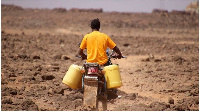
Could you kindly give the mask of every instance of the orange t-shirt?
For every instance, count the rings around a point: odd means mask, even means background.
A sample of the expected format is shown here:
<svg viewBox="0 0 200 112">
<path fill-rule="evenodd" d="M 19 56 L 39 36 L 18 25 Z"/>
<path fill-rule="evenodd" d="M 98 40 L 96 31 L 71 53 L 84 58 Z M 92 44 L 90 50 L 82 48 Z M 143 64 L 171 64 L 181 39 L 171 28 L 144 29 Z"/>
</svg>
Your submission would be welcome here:
<svg viewBox="0 0 200 112">
<path fill-rule="evenodd" d="M 113 49 L 116 45 L 111 39 L 110 37 L 103 33 L 101 33 L 98 31 L 93 31 L 93 32 L 86 35 L 84 37 L 81 43 L 80 47 L 83 51 L 86 47 L 87 49 L 87 62 L 93 63 L 97 63 L 101 65 L 105 64 L 108 60 L 108 58 L 106 52 L 107 47 L 110 47 L 108 48 Z"/>
</svg>

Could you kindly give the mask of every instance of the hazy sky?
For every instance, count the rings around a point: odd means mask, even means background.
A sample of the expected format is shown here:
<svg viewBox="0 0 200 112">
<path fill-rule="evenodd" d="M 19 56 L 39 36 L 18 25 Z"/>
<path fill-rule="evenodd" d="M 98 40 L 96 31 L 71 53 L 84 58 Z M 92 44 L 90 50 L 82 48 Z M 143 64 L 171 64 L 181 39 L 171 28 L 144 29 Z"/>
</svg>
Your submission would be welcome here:
<svg viewBox="0 0 200 112">
<path fill-rule="evenodd" d="M 186 6 L 192 2 L 197 0 L 2 0 L 1 3 L 2 4 L 12 4 L 16 5 L 21 6 L 24 8 L 48 8 L 52 9 L 55 8 L 59 8 L 59 7 L 68 9 L 75 8 L 102 8 L 104 12 L 105 11 L 110 11 L 129 12 L 152 12 L 152 10 L 156 8 L 163 9 L 170 11 L 175 10 L 185 10 Z"/>
</svg>

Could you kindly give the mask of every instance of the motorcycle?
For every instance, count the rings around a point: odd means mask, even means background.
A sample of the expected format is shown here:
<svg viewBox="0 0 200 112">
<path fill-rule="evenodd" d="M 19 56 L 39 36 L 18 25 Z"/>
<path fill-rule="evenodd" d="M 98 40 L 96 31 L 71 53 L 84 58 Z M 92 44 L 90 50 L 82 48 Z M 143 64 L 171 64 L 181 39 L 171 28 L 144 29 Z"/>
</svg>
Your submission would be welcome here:
<svg viewBox="0 0 200 112">
<path fill-rule="evenodd" d="M 108 91 L 112 91 L 114 89 L 107 89 L 107 82 L 106 80 L 104 67 L 99 65 L 100 64 L 94 63 L 85 63 L 83 64 L 82 73 L 83 73 L 82 80 L 82 89 L 84 97 L 83 100 L 83 106 L 87 108 L 93 108 L 93 109 L 97 108 L 98 103 L 97 105 L 98 100 L 102 100 L 107 101 L 107 95 Z M 116 54 L 112 49 L 112 51 L 109 55 L 109 51 L 108 48 L 106 52 L 108 56 L 108 65 L 112 65 L 111 59 L 114 58 L 116 59 L 117 58 Z M 122 58 L 127 58 L 124 56 L 122 56 Z"/>
</svg>

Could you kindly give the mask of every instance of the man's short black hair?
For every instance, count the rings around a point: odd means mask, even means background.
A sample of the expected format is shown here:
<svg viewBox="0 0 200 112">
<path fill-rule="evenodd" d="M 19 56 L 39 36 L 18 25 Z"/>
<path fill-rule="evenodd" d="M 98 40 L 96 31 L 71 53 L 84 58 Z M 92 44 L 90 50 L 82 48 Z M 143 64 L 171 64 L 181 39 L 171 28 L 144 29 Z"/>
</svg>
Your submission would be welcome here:
<svg viewBox="0 0 200 112">
<path fill-rule="evenodd" d="M 96 29 L 99 30 L 100 28 L 100 22 L 98 18 L 91 21 L 91 27 L 92 29 Z"/>
</svg>

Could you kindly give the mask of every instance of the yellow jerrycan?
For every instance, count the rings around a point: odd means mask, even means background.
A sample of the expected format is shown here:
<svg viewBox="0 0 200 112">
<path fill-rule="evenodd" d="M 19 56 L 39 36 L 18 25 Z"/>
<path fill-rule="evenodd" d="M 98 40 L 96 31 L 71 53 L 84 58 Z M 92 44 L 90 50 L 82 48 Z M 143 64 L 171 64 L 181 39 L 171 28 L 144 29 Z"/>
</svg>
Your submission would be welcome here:
<svg viewBox="0 0 200 112">
<path fill-rule="evenodd" d="M 64 77 L 62 82 L 68 86 L 73 89 L 79 89 L 80 88 L 81 80 L 82 82 L 82 77 L 83 73 L 82 75 L 81 70 L 82 66 L 77 66 L 79 65 L 72 64 L 69 68 Z"/>
<path fill-rule="evenodd" d="M 122 82 L 120 74 L 119 67 L 118 65 L 111 65 L 104 67 L 106 81 L 107 83 L 107 89 L 116 88 L 118 88 L 122 86 Z"/>
</svg>

